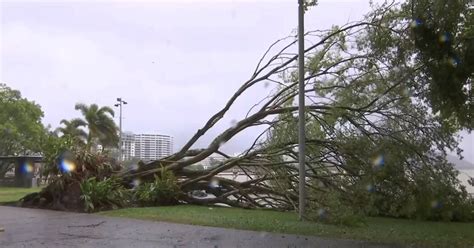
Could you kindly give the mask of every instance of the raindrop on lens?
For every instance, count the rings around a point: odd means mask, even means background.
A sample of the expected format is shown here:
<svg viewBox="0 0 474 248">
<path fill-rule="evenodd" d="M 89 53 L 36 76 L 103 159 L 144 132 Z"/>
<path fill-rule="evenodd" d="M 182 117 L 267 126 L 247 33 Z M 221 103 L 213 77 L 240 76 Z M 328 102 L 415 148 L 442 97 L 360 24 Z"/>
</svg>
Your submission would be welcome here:
<svg viewBox="0 0 474 248">
<path fill-rule="evenodd" d="M 236 122 L 238 121 L 234 119 L 232 120 L 231 121 L 231 125 L 234 129 L 236 127 L 238 122 Z"/>
<path fill-rule="evenodd" d="M 367 184 L 366 186 L 366 190 L 371 193 L 373 193 L 375 191 L 375 187 L 371 184 Z"/>
<path fill-rule="evenodd" d="M 431 203 L 431 208 L 436 209 L 438 209 L 442 207 L 442 206 L 441 202 L 437 200 L 433 200 Z"/>
<path fill-rule="evenodd" d="M 439 36 L 439 41 L 440 43 L 444 43 L 448 42 L 450 38 L 449 39 L 449 34 L 447 33 L 445 33 Z"/>
<path fill-rule="evenodd" d="M 384 166 L 385 162 L 384 156 L 382 155 L 378 155 L 372 162 L 373 167 L 376 168 L 380 168 Z"/>
<path fill-rule="evenodd" d="M 66 159 L 63 159 L 60 164 L 60 170 L 64 173 L 69 173 L 75 170 L 76 168 L 76 166 L 74 162 L 70 160 Z"/>
<path fill-rule="evenodd" d="M 421 20 L 417 19 L 416 19 L 412 21 L 410 25 L 412 28 L 416 28 L 422 25 L 422 24 Z"/>
<path fill-rule="evenodd" d="M 456 58 L 451 58 L 453 57 L 449 58 L 448 62 L 449 62 L 451 66 L 456 67 L 458 66 L 459 62 Z"/>
<path fill-rule="evenodd" d="M 21 172 L 24 174 L 32 173 L 33 171 L 33 167 L 31 163 L 27 162 L 25 162 L 22 166 L 21 168 Z"/>
<path fill-rule="evenodd" d="M 213 188 L 217 188 L 220 187 L 219 182 L 217 179 L 213 179 L 209 184 L 209 187 Z"/>
<path fill-rule="evenodd" d="M 133 178 L 132 184 L 134 188 L 138 187 L 141 183 L 141 180 L 139 178 L 135 178 L 134 180 Z"/>
<path fill-rule="evenodd" d="M 318 187 L 323 188 L 325 187 L 325 184 L 321 181 L 318 182 Z"/>
<path fill-rule="evenodd" d="M 407 87 L 405 89 L 404 87 L 403 93 L 405 97 L 410 97 L 411 95 L 410 89 Z"/>
<path fill-rule="evenodd" d="M 326 214 L 326 213 L 325 209 L 321 208 L 319 209 L 318 209 L 317 213 L 319 217 L 320 218 L 324 218 Z"/>
</svg>

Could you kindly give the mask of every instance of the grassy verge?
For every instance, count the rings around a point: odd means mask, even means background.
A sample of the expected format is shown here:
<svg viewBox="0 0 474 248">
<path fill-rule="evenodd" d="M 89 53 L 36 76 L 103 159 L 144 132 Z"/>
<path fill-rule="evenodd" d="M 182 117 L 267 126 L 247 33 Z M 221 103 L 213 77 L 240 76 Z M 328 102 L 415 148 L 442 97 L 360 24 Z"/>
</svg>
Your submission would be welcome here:
<svg viewBox="0 0 474 248">
<path fill-rule="evenodd" d="M 297 222 L 297 215 L 293 213 L 286 213 L 264 210 L 249 210 L 230 208 L 191 206 L 186 206 L 157 207 L 149 208 L 132 208 L 101 212 L 100 214 L 108 216 L 133 218 L 149 220 L 165 221 L 198 225 L 221 227 L 259 231 L 321 236 L 326 237 L 343 238 L 393 243 L 422 245 L 429 247 L 474 247 L 474 223 L 451 223 L 418 221 L 384 218 L 369 218 L 364 226 L 356 227 L 345 227 L 309 222 Z"/>
<path fill-rule="evenodd" d="M 30 193 L 36 192 L 40 191 L 41 188 L 25 188 L 5 187 L 0 187 L 0 205 L 3 205 L 17 201 L 26 195 Z"/>
</svg>

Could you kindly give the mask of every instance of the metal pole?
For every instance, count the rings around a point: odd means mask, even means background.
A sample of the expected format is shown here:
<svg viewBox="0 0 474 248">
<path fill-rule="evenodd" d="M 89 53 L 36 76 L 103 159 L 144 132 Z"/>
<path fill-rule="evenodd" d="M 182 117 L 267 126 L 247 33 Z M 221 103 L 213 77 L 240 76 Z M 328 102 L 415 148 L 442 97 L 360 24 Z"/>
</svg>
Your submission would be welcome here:
<svg viewBox="0 0 474 248">
<path fill-rule="evenodd" d="M 123 161 L 123 153 L 122 148 L 123 150 L 122 137 L 122 101 L 120 101 L 120 109 L 119 130 L 120 128 L 119 133 L 119 149 L 120 161 Z"/>
<path fill-rule="evenodd" d="M 298 63 L 299 97 L 298 96 L 299 102 L 298 108 L 299 144 L 298 148 L 299 156 L 299 220 L 303 220 L 305 213 L 305 156 L 305 115 L 304 111 L 305 105 L 305 99 L 304 92 L 305 88 L 304 83 L 304 0 L 298 0 Z"/>
</svg>

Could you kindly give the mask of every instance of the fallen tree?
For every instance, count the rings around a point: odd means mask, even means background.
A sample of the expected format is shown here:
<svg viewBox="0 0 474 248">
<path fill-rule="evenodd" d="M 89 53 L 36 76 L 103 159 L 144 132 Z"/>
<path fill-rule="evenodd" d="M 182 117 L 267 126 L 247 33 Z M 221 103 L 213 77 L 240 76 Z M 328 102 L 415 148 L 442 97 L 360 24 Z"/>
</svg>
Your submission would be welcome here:
<svg viewBox="0 0 474 248">
<path fill-rule="evenodd" d="M 311 42 L 305 49 L 306 65 L 305 84 L 307 130 L 306 139 L 308 150 L 306 161 L 308 201 L 313 216 L 320 219 L 330 217 L 335 219 L 343 212 L 404 217 L 418 217 L 429 219 L 466 220 L 473 217 L 467 199 L 467 193 L 456 178 L 456 170 L 443 158 L 447 150 L 455 150 L 457 146 L 456 130 L 436 114 L 431 113 L 422 98 L 423 87 L 416 87 L 417 78 L 424 75 L 425 63 L 411 59 L 415 52 L 405 48 L 407 41 L 395 50 L 391 45 L 381 46 L 380 42 L 391 43 L 396 36 L 398 40 L 411 39 L 411 20 L 399 18 L 396 14 L 401 13 L 397 5 L 392 3 L 378 8 L 362 21 L 326 30 L 308 32 L 304 36 Z M 166 173 L 171 173 L 173 186 L 166 194 L 166 203 L 219 204 L 248 208 L 271 208 L 281 210 L 296 210 L 298 202 L 297 137 L 297 108 L 293 100 L 298 95 L 295 67 L 298 56 L 294 54 L 296 42 L 294 37 L 287 37 L 272 44 L 259 61 L 252 75 L 230 98 L 223 108 L 216 113 L 173 155 L 126 170 L 110 174 L 128 188 L 137 188 L 148 183 L 161 184 Z M 199 149 L 193 148 L 199 140 L 219 123 L 241 97 L 255 88 L 268 90 L 268 94 L 259 101 L 250 105 L 248 113 L 214 138 L 207 147 Z M 238 134 L 252 128 L 260 128 L 261 134 L 238 156 L 231 156 L 222 151 L 222 146 Z M 193 170 L 189 168 L 217 152 L 226 158 L 216 166 L 205 170 Z M 241 181 L 223 178 L 218 174 L 236 168 L 247 175 L 247 180 Z M 198 197 L 194 192 L 204 190 L 213 197 Z M 82 183 L 86 178 L 76 179 Z"/>
</svg>

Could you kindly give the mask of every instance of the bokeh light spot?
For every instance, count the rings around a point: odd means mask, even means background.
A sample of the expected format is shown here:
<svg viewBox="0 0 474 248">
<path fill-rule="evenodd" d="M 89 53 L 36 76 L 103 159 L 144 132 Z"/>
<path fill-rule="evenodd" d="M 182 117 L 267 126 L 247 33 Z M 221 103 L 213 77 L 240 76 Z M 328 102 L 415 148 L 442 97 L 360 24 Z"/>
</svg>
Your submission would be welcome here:
<svg viewBox="0 0 474 248">
<path fill-rule="evenodd" d="M 375 190 L 375 188 L 373 184 L 370 183 L 366 185 L 366 190 L 371 193 L 373 193 Z"/>
<path fill-rule="evenodd" d="M 442 203 L 441 202 L 437 200 L 433 200 L 431 203 L 431 208 L 436 209 L 440 209 L 442 207 Z"/>
<path fill-rule="evenodd" d="M 212 179 L 210 183 L 209 182 L 209 187 L 212 188 L 218 188 L 220 187 L 219 182 L 217 179 Z"/>
<path fill-rule="evenodd" d="M 232 121 L 231 119 L 231 124 L 232 128 L 235 128 L 237 125 L 238 121 L 234 119 Z"/>
<path fill-rule="evenodd" d="M 317 214 L 320 219 L 322 219 L 326 218 L 326 214 L 327 214 L 325 209 L 321 208 L 319 210 L 318 208 Z"/>
<path fill-rule="evenodd" d="M 446 32 L 446 33 L 441 34 L 438 39 L 440 43 L 445 43 L 449 41 L 450 40 L 450 36 L 449 33 Z"/>
<path fill-rule="evenodd" d="M 379 155 L 375 158 L 374 158 L 372 162 L 372 166 L 375 168 L 382 168 L 385 164 L 385 159 L 383 154 L 382 154 L 380 155 Z"/>
<path fill-rule="evenodd" d="M 325 182 L 319 181 L 318 183 L 318 187 L 320 188 L 324 188 L 327 186 L 323 183 Z"/>
<path fill-rule="evenodd" d="M 21 167 L 21 171 L 23 174 L 27 174 L 32 173 L 34 168 L 33 169 L 33 165 L 29 162 L 25 162 Z"/>
<path fill-rule="evenodd" d="M 448 59 L 449 64 L 454 67 L 457 67 L 459 63 L 459 60 L 455 58 L 452 57 Z"/>
<path fill-rule="evenodd" d="M 136 188 L 141 184 L 141 180 L 138 178 L 134 178 L 136 179 L 133 179 L 132 183 L 131 183 L 134 188 Z"/>
<path fill-rule="evenodd" d="M 411 97 L 412 94 L 410 89 L 408 88 L 410 87 L 405 87 L 403 90 L 403 95 L 406 97 Z"/>
<path fill-rule="evenodd" d="M 420 19 L 416 19 L 412 21 L 410 25 L 412 29 L 413 28 L 416 28 L 422 25 L 422 21 Z"/>
<path fill-rule="evenodd" d="M 63 159 L 60 164 L 60 168 L 61 172 L 65 173 L 69 173 L 75 170 L 76 168 L 76 166 L 74 162 L 68 159 Z"/>
</svg>

